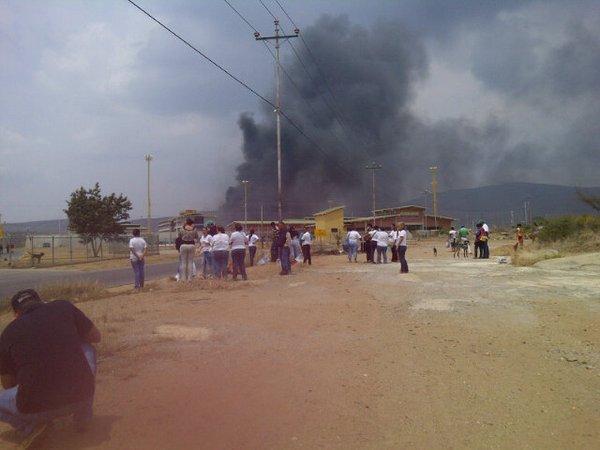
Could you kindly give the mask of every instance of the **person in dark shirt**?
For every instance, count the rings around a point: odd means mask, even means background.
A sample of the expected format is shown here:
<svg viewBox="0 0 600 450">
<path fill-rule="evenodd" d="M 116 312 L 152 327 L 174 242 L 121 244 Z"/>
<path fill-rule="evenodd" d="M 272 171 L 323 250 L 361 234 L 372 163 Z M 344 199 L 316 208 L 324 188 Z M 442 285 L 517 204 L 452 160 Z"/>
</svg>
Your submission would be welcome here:
<svg viewBox="0 0 600 450">
<path fill-rule="evenodd" d="M 57 417 L 72 415 L 77 429 L 85 429 L 91 420 L 95 383 L 96 356 L 94 347 L 90 344 L 99 342 L 101 338 L 100 332 L 89 318 L 80 310 L 68 301 L 58 300 L 47 303 L 42 302 L 37 292 L 31 288 L 16 293 L 10 301 L 16 318 L 5 328 L 0 337 L 0 380 L 5 390 L 0 393 L 0 421 L 8 423 L 27 436 L 25 441 L 35 439 L 43 434 L 48 424 Z"/>
</svg>

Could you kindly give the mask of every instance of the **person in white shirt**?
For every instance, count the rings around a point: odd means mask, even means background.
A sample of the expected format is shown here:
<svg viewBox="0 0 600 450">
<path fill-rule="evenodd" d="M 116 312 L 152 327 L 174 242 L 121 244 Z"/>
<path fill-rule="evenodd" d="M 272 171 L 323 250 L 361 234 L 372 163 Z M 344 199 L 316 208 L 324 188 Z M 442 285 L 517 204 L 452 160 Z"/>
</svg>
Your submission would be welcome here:
<svg viewBox="0 0 600 450">
<path fill-rule="evenodd" d="M 211 245 L 214 265 L 214 277 L 220 279 L 227 279 L 227 267 L 229 255 L 229 236 L 225 233 L 225 229 L 220 225 L 217 229 L 217 233 L 213 237 Z"/>
<path fill-rule="evenodd" d="M 203 235 L 200 239 L 201 251 L 201 263 L 203 278 L 205 279 L 213 277 L 213 264 L 211 244 L 212 242 L 212 236 L 208 233 L 209 229 L 205 227 L 202 231 L 203 231 Z"/>
<path fill-rule="evenodd" d="M 246 245 L 248 242 L 248 238 L 242 230 L 244 228 L 239 224 L 235 224 L 235 230 L 231 235 L 230 239 L 231 249 L 231 254 L 233 269 L 233 281 L 237 280 L 238 271 L 242 276 L 242 280 L 247 280 L 247 277 L 245 265 Z"/>
<path fill-rule="evenodd" d="M 312 264 L 311 257 L 311 253 L 312 237 L 309 230 L 309 226 L 305 226 L 304 231 L 301 236 L 303 260 L 303 264 L 308 262 L 309 266 Z"/>
<path fill-rule="evenodd" d="M 398 231 L 395 224 L 392 224 L 392 229 L 389 234 L 389 241 L 387 242 L 391 242 L 392 262 L 398 262 L 398 254 L 397 250 L 396 241 L 398 237 Z"/>
<path fill-rule="evenodd" d="M 453 250 L 455 249 L 457 240 L 457 232 L 453 226 L 452 226 L 448 234 L 448 240 L 449 244 L 448 246 Z"/>
<path fill-rule="evenodd" d="M 357 256 L 359 243 L 361 239 L 361 235 L 352 227 L 350 227 L 350 231 L 347 234 L 346 239 L 348 243 L 348 256 L 349 262 L 352 262 L 352 259 L 354 259 L 354 262 L 357 262 Z"/>
<path fill-rule="evenodd" d="M 144 287 L 144 277 L 145 279 L 144 268 L 145 263 L 144 259 L 147 247 L 146 241 L 140 237 L 140 229 L 133 229 L 133 238 L 131 238 L 129 242 L 130 258 L 134 273 L 134 283 L 135 289 L 140 289 Z"/>
<path fill-rule="evenodd" d="M 373 235 L 373 239 L 377 242 L 377 264 L 381 264 L 382 255 L 383 257 L 384 264 L 387 264 L 387 252 L 389 235 L 386 231 L 378 227 L 377 228 L 377 232 Z"/>
<path fill-rule="evenodd" d="M 255 229 L 251 229 L 249 235 L 248 235 L 250 266 L 254 266 L 254 261 L 257 249 L 257 244 L 260 239 L 255 233 Z"/>
<path fill-rule="evenodd" d="M 398 250 L 398 254 L 401 266 L 400 273 L 408 273 L 409 271 L 407 262 L 405 256 L 407 248 L 407 240 L 408 234 L 406 230 L 405 225 L 402 221 L 398 224 L 399 232 L 398 237 L 396 243 Z"/>
</svg>

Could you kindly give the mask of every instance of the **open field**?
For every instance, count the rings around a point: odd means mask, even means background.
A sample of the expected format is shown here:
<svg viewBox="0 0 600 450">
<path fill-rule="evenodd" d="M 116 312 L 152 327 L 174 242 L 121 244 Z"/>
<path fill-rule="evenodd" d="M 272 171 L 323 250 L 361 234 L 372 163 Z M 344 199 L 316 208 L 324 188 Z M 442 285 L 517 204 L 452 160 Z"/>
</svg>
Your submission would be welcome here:
<svg viewBox="0 0 600 450">
<path fill-rule="evenodd" d="M 595 448 L 600 440 L 600 254 L 545 261 L 530 267 L 517 267 L 491 260 L 456 259 L 438 242 L 438 257 L 433 257 L 432 242 L 423 241 L 410 246 L 407 255 L 411 273 L 400 276 L 398 264 L 377 265 L 348 263 L 344 256 L 316 256 L 311 267 L 295 264 L 293 276 L 280 277 L 274 264 L 249 269 L 250 282 L 197 281 L 185 285 L 166 279 L 149 284 L 143 293 L 132 294 L 129 286 L 113 290 L 111 298 L 78 304 L 102 330 L 94 428 L 85 434 L 76 434 L 67 421 L 58 422 L 46 442 L 48 448 L 157 449 L 247 449 L 548 448 Z M 14 448 L 17 436 L 6 426 L 0 427 L 0 448 Z"/>
</svg>

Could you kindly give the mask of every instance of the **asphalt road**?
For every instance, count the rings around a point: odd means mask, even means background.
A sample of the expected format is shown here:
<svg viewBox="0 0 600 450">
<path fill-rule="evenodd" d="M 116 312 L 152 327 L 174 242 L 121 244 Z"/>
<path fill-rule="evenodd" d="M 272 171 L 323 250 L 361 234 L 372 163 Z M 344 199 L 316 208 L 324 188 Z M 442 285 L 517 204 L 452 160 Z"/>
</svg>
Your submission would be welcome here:
<svg viewBox="0 0 600 450">
<path fill-rule="evenodd" d="M 38 288 L 45 284 L 62 281 L 80 281 L 84 280 L 97 281 L 104 284 L 109 287 L 131 284 L 133 288 L 133 272 L 131 268 L 103 270 L 88 272 L 36 269 L 0 269 L 0 300 L 11 296 L 19 290 L 33 287 Z M 177 261 L 172 262 L 155 264 L 145 266 L 145 280 L 152 280 L 174 275 L 177 271 Z"/>
</svg>

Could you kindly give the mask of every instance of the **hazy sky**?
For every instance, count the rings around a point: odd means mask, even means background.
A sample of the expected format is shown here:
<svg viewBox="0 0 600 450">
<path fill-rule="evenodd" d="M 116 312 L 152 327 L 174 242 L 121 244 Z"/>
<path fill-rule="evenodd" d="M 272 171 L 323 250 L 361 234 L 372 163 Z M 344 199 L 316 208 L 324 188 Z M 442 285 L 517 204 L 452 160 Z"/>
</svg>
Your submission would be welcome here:
<svg viewBox="0 0 600 450">
<path fill-rule="evenodd" d="M 293 30 L 288 14 L 306 37 L 281 46 L 282 62 L 295 83 L 285 82 L 282 103 L 306 133 L 324 152 L 337 152 L 327 139 L 332 128 L 322 127 L 310 115 L 323 104 L 323 89 L 308 89 L 310 78 L 300 72 L 325 73 L 352 129 L 358 122 L 383 150 L 347 151 L 356 170 L 354 184 L 367 192 L 369 175 L 363 166 L 375 158 L 384 166 L 379 179 L 397 191 L 392 201 L 417 195 L 428 185 L 430 164 L 439 166 L 439 190 L 521 181 L 584 186 L 600 186 L 600 9 L 597 1 L 283 0 L 135 0 L 141 6 L 206 55 L 272 102 L 274 97 L 274 59 L 263 43 L 255 41 L 252 26 L 265 35 L 273 35 L 273 14 L 280 19 L 285 33 Z M 170 216 L 185 208 L 212 210 L 224 203 L 227 187 L 236 186 L 258 162 L 247 154 L 253 143 L 274 155 L 272 108 L 124 0 L 0 0 L 0 212 L 3 221 L 14 222 L 63 218 L 68 195 L 81 186 L 88 188 L 99 182 L 103 193 L 124 193 L 133 203 L 132 219 L 147 216 L 147 165 L 143 155 L 151 153 L 152 216 Z M 345 203 L 341 183 L 311 201 L 314 211 L 327 208 L 327 194 Z M 379 86 L 383 116 L 369 115 L 363 98 L 373 98 Z M 249 137 L 252 131 L 264 131 L 263 140 Z M 310 180 L 316 193 L 321 185 L 318 178 Z M 329 165 L 323 155 L 312 162 Z M 294 186 L 298 199 L 306 191 Z M 248 21 L 243 21 L 228 2 Z"/>
</svg>

